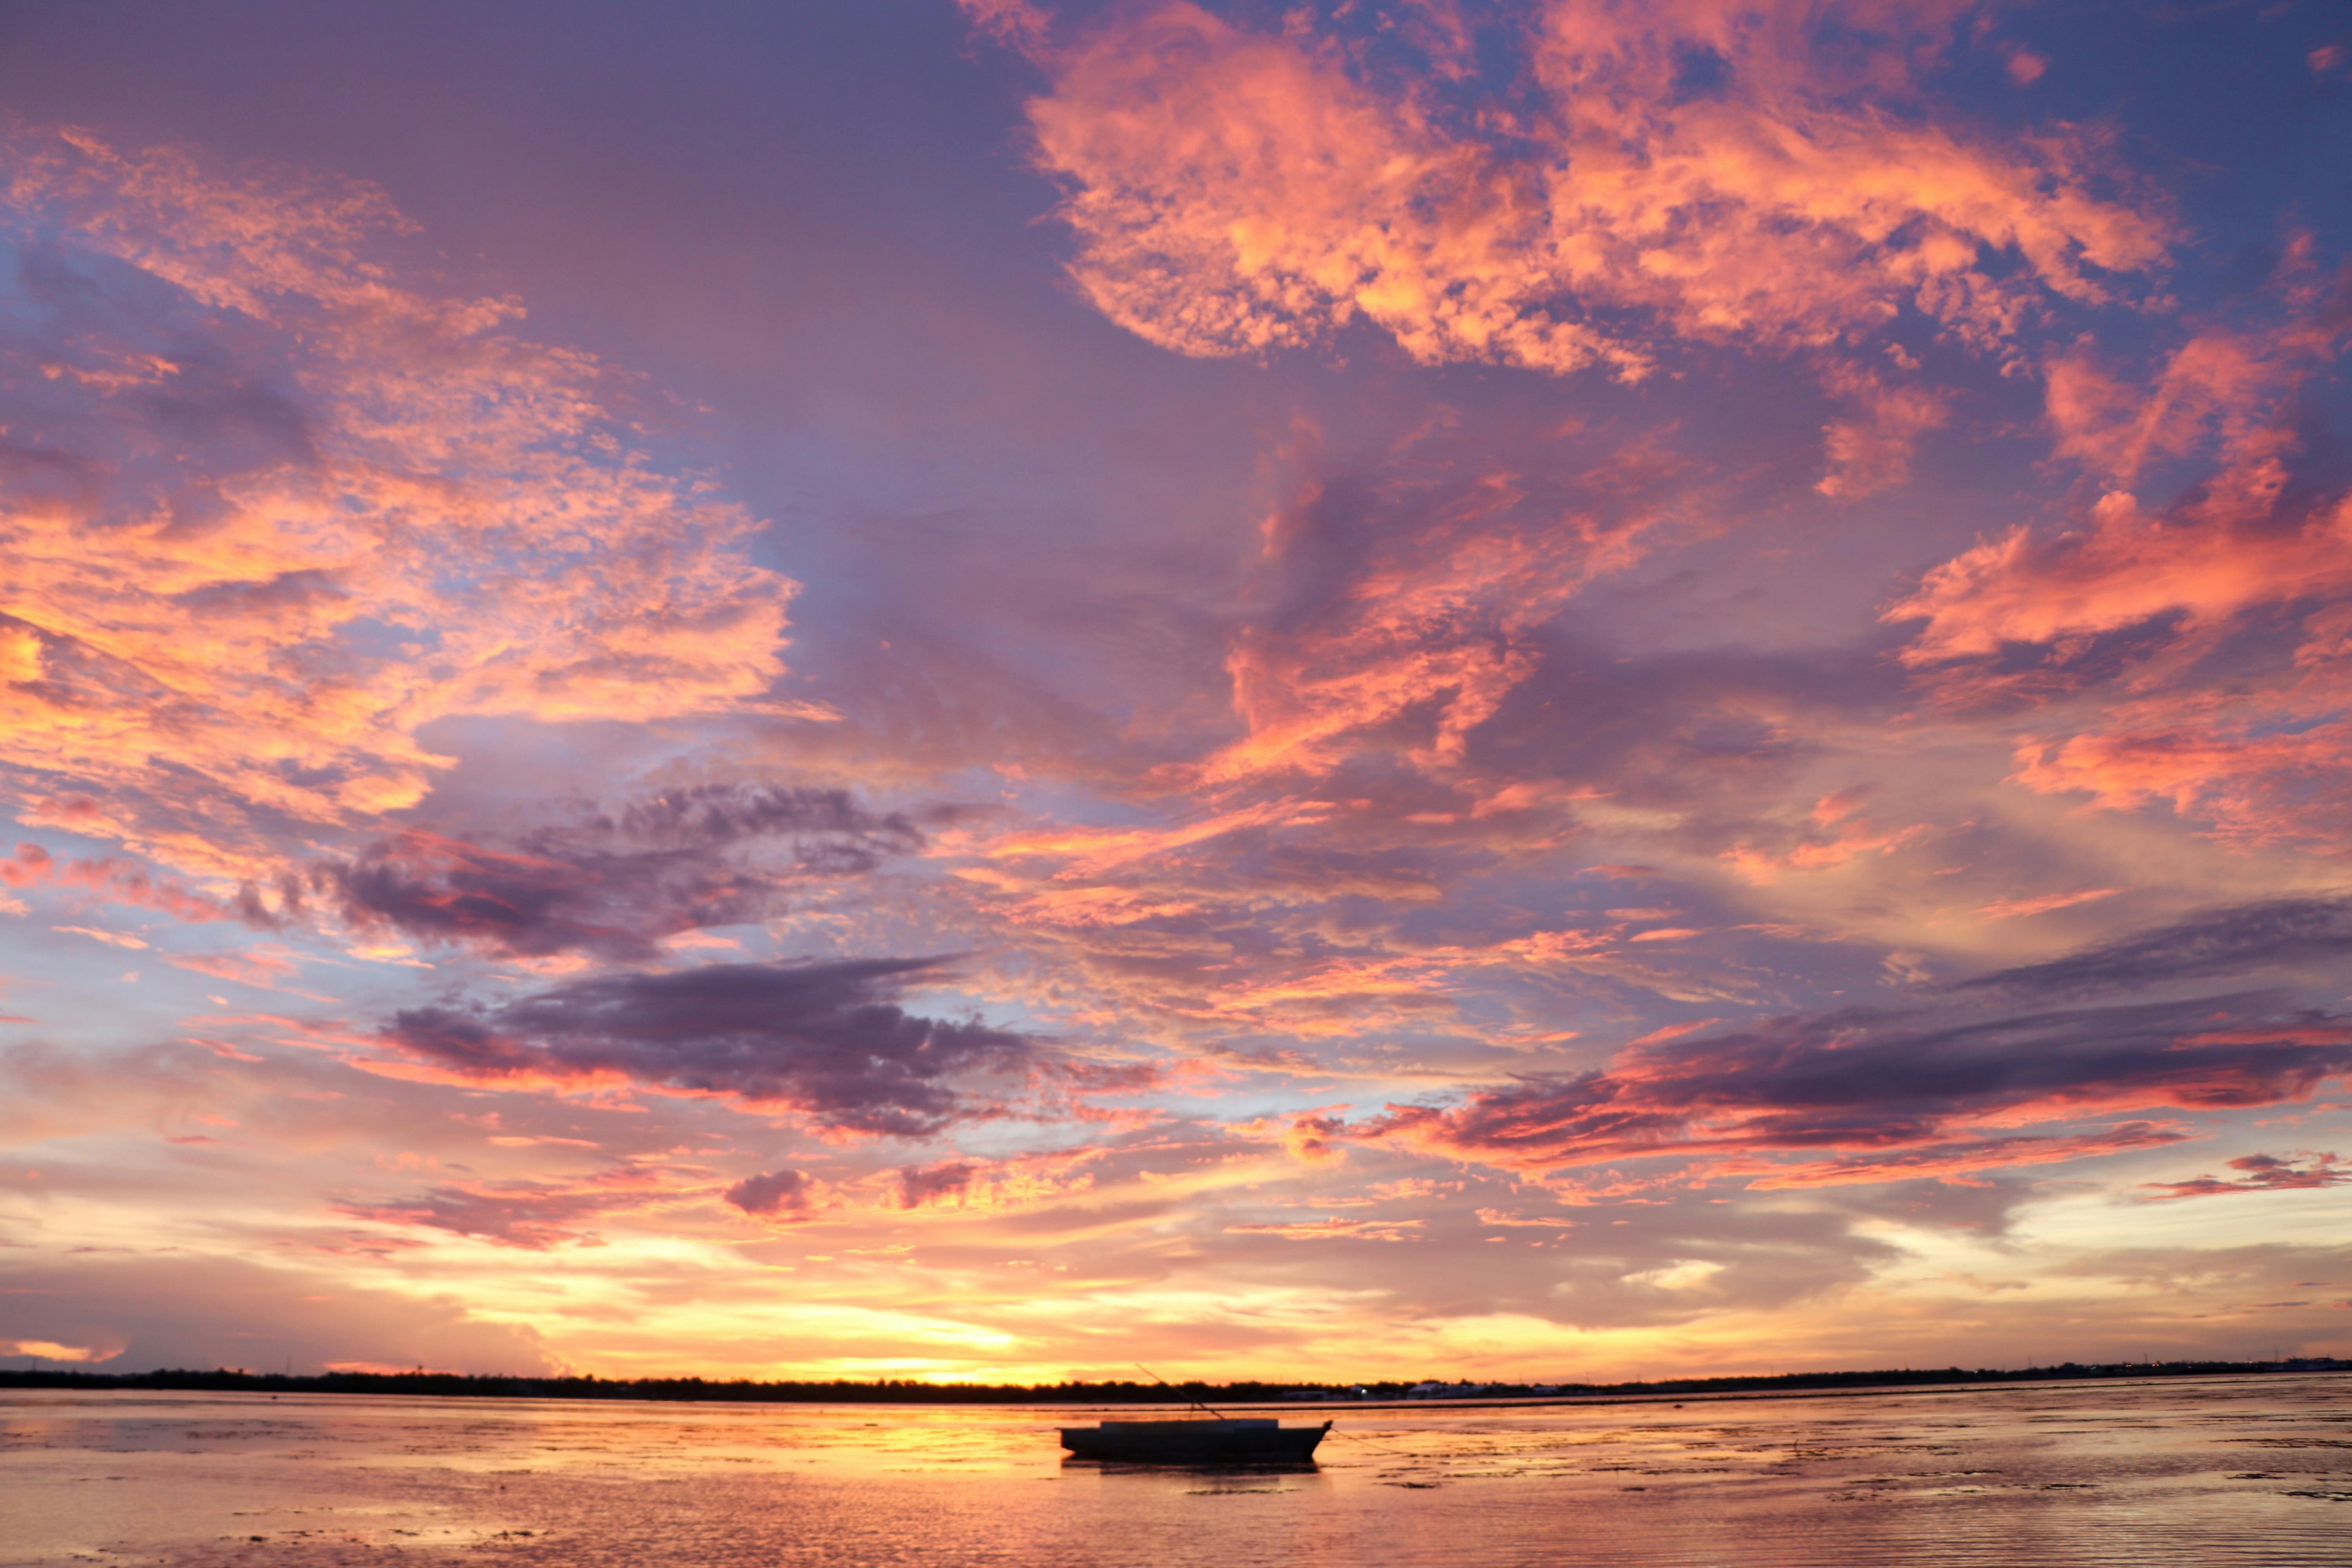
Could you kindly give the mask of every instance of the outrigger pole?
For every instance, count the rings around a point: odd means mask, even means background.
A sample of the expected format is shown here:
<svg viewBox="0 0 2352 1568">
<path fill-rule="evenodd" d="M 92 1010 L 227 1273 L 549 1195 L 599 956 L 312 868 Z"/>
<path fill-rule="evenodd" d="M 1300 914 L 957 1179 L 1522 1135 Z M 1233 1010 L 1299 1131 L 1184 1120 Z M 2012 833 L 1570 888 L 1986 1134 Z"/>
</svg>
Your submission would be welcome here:
<svg viewBox="0 0 2352 1568">
<path fill-rule="evenodd" d="M 1213 1418 L 1220 1420 L 1233 1419 L 1213 1409 L 1198 1399 L 1188 1397 L 1189 1405 L 1203 1411 Z M 1137 1366 L 1162 1386 L 1172 1392 L 1181 1392 L 1147 1366 L 1138 1363 Z"/>
</svg>

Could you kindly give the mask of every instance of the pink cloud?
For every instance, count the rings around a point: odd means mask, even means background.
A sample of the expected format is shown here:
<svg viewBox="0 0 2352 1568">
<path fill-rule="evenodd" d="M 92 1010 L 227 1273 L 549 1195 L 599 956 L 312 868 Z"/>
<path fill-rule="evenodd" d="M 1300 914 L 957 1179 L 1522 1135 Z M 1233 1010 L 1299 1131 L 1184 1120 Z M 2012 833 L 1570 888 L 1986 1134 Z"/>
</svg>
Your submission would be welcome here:
<svg viewBox="0 0 2352 1568">
<path fill-rule="evenodd" d="M 2116 896 L 2122 889 L 2095 889 L 2071 892 L 2056 892 L 2031 897 L 2000 900 L 1981 907 L 1977 912 L 1985 919 L 1993 920 L 2026 917 L 2074 907 Z"/>
<path fill-rule="evenodd" d="M 2114 376 L 2079 353 L 2053 365 L 2048 395 L 2060 452 L 2111 485 L 2062 532 L 2014 528 L 1934 567 L 1884 617 L 1920 623 L 1900 656 L 1938 705 L 1955 713 L 2017 705 L 2043 710 L 2016 747 L 2016 781 L 2042 793 L 2082 795 L 2110 811 L 2160 805 L 2244 844 L 2294 841 L 2341 850 L 2352 843 L 2352 805 L 2339 784 L 2352 742 L 2343 721 L 2352 625 L 2340 601 L 2352 584 L 2352 496 L 2305 451 L 2295 396 L 2336 351 L 2344 327 L 2322 284 L 2307 241 L 2298 241 L 2280 265 L 2272 326 L 2200 326 L 2141 381 Z M 2157 462 L 2197 462 L 2202 472 L 2171 504 L 2151 508 L 2124 484 Z"/>
<path fill-rule="evenodd" d="M 297 973 L 297 963 L 287 948 L 259 948 L 237 952 L 166 954 L 166 963 L 185 970 L 263 989 L 278 991 L 309 1000 L 333 1005 L 335 998 L 284 984 Z"/>
<path fill-rule="evenodd" d="M 2287 474 L 2273 461 L 2182 516 L 2152 518 L 2131 495 L 2116 490 L 2100 498 L 2083 531 L 2042 542 L 2020 528 L 1931 570 L 1918 590 L 1886 611 L 1889 621 L 1923 619 L 1927 623 L 1904 654 L 1906 662 L 1919 667 L 1996 652 L 2006 643 L 2048 644 L 2119 630 L 2178 611 L 2193 625 L 2211 625 L 2267 602 L 2332 593 L 2352 583 L 2352 501 L 2338 500 L 2313 510 L 2286 531 L 2263 527 Z"/>
<path fill-rule="evenodd" d="M 59 246 L 63 265 L 142 278 L 146 290 L 89 289 L 88 307 L 153 313 L 64 321 L 37 395 L 81 443 L 16 475 L 29 494 L 0 531 L 11 565 L 1 759 L 27 799 L 65 777 L 87 802 L 77 826 L 205 875 L 268 879 L 284 866 L 283 824 L 314 835 L 416 804 L 452 763 L 416 738 L 421 728 L 457 714 L 613 721 L 736 710 L 769 703 L 792 584 L 743 557 L 751 521 L 698 483 L 656 473 L 601 405 L 603 371 L 586 356 L 516 338 L 510 300 L 454 299 L 404 285 L 367 257 L 404 222 L 372 190 L 232 177 L 182 152 L 121 153 L 81 132 L 17 132 L 5 152 L 8 193 L 19 217 Z M 149 426 L 169 407 L 260 408 L 250 439 L 175 463 L 152 456 L 181 445 Z M 130 344 L 168 341 L 211 346 L 176 360 Z"/>
<path fill-rule="evenodd" d="M 1622 311 L 1670 337 L 1795 349 L 1874 330 L 1906 307 L 1986 349 L 2007 343 L 2044 300 L 2106 299 L 2102 275 L 2150 268 L 2163 258 L 2170 229 L 2159 216 L 2090 193 L 2107 161 L 2093 142 L 2057 135 L 1999 143 L 1888 111 L 1918 90 L 1951 38 L 1961 6 L 1850 6 L 1849 38 L 1883 41 L 1840 58 L 1815 47 L 1811 6 L 1696 4 L 1636 8 L 1549 3 L 1503 34 L 1527 62 L 1527 93 L 1464 112 L 1408 72 L 1373 69 L 1342 37 L 1305 27 L 1259 33 L 1174 3 L 1100 26 L 1052 58 L 1053 89 L 1030 106 L 1042 164 L 1068 184 L 1063 215 L 1080 240 L 1073 274 L 1099 310 L 1149 340 L 1190 354 L 1254 352 L 1310 341 L 1359 319 L 1388 331 L 1415 360 L 1503 362 L 1558 373 L 1599 363 L 1629 379 L 1649 374 L 1653 351 Z M 1910 434 L 1938 420 L 1932 405 L 1885 393 L 1874 418 L 1834 434 L 1841 493 L 1881 483 Z M 1695 51 L 1719 62 L 1719 90 L 1678 98 L 1673 84 Z M 2022 263 L 2011 273 L 1990 260 L 2006 251 Z"/>
<path fill-rule="evenodd" d="M 2235 1180 L 2203 1175 L 2181 1182 L 2142 1184 L 2153 1201 L 2267 1191 L 2306 1190 L 2352 1184 L 2352 1163 L 2329 1152 L 2281 1157 L 2259 1153 L 2227 1161 L 2228 1167 L 2242 1173 Z"/>
<path fill-rule="evenodd" d="M 14 855 L 0 860 L 0 884 L 18 888 L 50 886 L 78 889 L 107 900 L 162 910 L 184 921 L 202 922 L 259 913 L 248 892 L 241 909 L 189 889 L 173 879 L 157 877 L 145 868 L 118 858 L 60 859 L 37 844 L 19 843 Z"/>
<path fill-rule="evenodd" d="M 1008 47 L 1035 58 L 1044 54 L 1052 25 L 1051 17 L 1028 0 L 956 0 L 975 29 Z"/>
</svg>

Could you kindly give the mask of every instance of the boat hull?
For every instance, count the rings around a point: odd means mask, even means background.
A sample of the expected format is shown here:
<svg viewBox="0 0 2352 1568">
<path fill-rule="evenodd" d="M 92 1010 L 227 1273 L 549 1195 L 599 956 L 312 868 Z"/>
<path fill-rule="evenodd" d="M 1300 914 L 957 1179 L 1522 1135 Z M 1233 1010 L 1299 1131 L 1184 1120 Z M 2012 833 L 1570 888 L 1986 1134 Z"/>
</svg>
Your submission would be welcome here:
<svg viewBox="0 0 2352 1568">
<path fill-rule="evenodd" d="M 1111 1462 L 1186 1465 L 1255 1465 L 1297 1464 L 1308 1462 L 1331 1425 L 1284 1428 L 1273 1420 L 1106 1422 L 1096 1427 L 1059 1428 L 1063 1447 L 1076 1458 Z"/>
</svg>

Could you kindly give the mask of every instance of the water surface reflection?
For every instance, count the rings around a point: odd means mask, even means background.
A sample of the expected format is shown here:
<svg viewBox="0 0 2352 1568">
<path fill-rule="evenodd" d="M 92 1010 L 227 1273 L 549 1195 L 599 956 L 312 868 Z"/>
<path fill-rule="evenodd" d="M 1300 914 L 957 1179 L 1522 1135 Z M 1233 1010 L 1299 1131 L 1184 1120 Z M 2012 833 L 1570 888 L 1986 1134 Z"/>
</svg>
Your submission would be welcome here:
<svg viewBox="0 0 2352 1568">
<path fill-rule="evenodd" d="M 482 1563 L 613 1565 L 1018 1564 L 1239 1568 L 1250 1564 L 1608 1564 L 1790 1568 L 1867 1563 L 1942 1565 L 2314 1564 L 2340 1561 L 2352 1532 L 2352 1376 L 2310 1374 L 1570 1406 L 1342 1408 L 1315 1465 L 1276 1470 L 1176 1470 L 1064 1460 L 1052 1428 L 1107 1414 L 1063 1407 L 898 1408 L 17 1392 L 0 1398 L 0 1562 L 10 1564 Z"/>
</svg>

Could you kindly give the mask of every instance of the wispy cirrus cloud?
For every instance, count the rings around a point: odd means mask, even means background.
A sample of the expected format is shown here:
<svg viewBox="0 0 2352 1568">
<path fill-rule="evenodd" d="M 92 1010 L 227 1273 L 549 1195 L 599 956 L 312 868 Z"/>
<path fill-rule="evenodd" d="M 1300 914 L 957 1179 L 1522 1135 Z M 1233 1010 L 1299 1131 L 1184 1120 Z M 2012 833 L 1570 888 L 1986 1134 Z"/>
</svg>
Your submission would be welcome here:
<svg viewBox="0 0 2352 1568">
<path fill-rule="evenodd" d="M 2241 1173 L 2237 1177 L 2218 1179 L 2209 1174 L 2183 1181 L 2142 1184 L 2151 1200 L 2174 1200 L 2182 1198 L 2287 1190 L 2311 1190 L 2352 1184 L 2352 1163 L 2331 1152 L 2284 1156 L 2256 1153 L 2227 1161 L 2227 1167 Z"/>
<path fill-rule="evenodd" d="M 2116 896 L 2124 889 L 2106 888 L 2045 893 L 2021 899 L 2002 900 L 1982 907 L 1978 912 L 1987 920 L 2001 920 L 2029 917 L 2075 907 Z"/>
<path fill-rule="evenodd" d="M 359 185 L 230 175 L 184 152 L 121 153 L 82 132 L 16 132 L 4 154 L 13 274 L 0 326 L 11 359 L 37 372 L 8 382 L 0 462 L 6 575 L 0 608 L 7 741 L 0 754 L 27 819 L 118 840 L 190 871 L 269 882 L 286 865 L 286 836 L 366 824 L 422 799 L 449 760 L 418 739 L 425 726 L 458 715 L 625 720 L 718 711 L 769 700 L 793 584 L 743 557 L 751 520 L 691 480 L 663 473 L 630 448 L 631 429 L 608 410 L 605 373 L 589 357 L 515 336 L 512 301 L 454 297 L 397 279 L 372 257 L 406 226 L 379 194 Z"/>
<path fill-rule="evenodd" d="M 1273 1237 L 1286 1241 L 1352 1240 L 1396 1242 L 1409 1239 L 1413 1229 L 1423 1222 L 1416 1220 L 1381 1221 L 1334 1216 L 1314 1221 L 1229 1225 L 1223 1228 L 1226 1235 Z"/>
<path fill-rule="evenodd" d="M 1534 632 L 1558 616 L 1581 588 L 1634 563 L 1686 504 L 1685 464 L 1670 450 L 1635 441 L 1537 481 L 1509 469 L 1465 468 L 1459 441 L 1431 438 L 1424 450 L 1401 453 L 1377 473 L 1316 483 L 1266 522 L 1265 564 L 1274 602 L 1235 635 L 1226 658 L 1234 713 L 1247 732 L 1181 775 L 1214 788 L 1285 773 L 1328 776 L 1352 755 L 1375 754 L 1439 776 L 1461 770 L 1470 733 L 1487 722 L 1542 661 Z M 1581 450 L 1554 453 L 1574 464 Z"/>
<path fill-rule="evenodd" d="M 593 1222 L 605 1215 L 635 1214 L 706 1198 L 714 1184 L 684 1173 L 640 1165 L 620 1165 L 577 1180 L 464 1181 L 441 1184 L 404 1198 L 344 1201 L 337 1209 L 345 1215 L 382 1225 L 416 1226 L 529 1251 L 544 1251 L 567 1243 L 594 1242 Z"/>
<path fill-rule="evenodd" d="M 231 901 L 216 899 L 187 886 L 184 882 L 121 857 L 59 858 L 37 843 L 19 843 L 13 855 L 0 860 L 0 885 L 21 889 L 45 887 L 62 889 L 93 900 L 157 909 L 184 921 L 200 922 L 241 917 L 250 923 L 268 924 L 272 918 L 249 883 Z"/>
<path fill-rule="evenodd" d="M 2241 977 L 2298 968 L 2333 969 L 2352 948 L 2352 904 L 2337 899 L 2279 899 L 2200 911 L 2175 922 L 2092 945 L 2045 962 L 1999 970 L 1953 984 L 1953 991 L 2003 992 L 2055 996 L 2086 995 L 2223 976 Z"/>
</svg>

